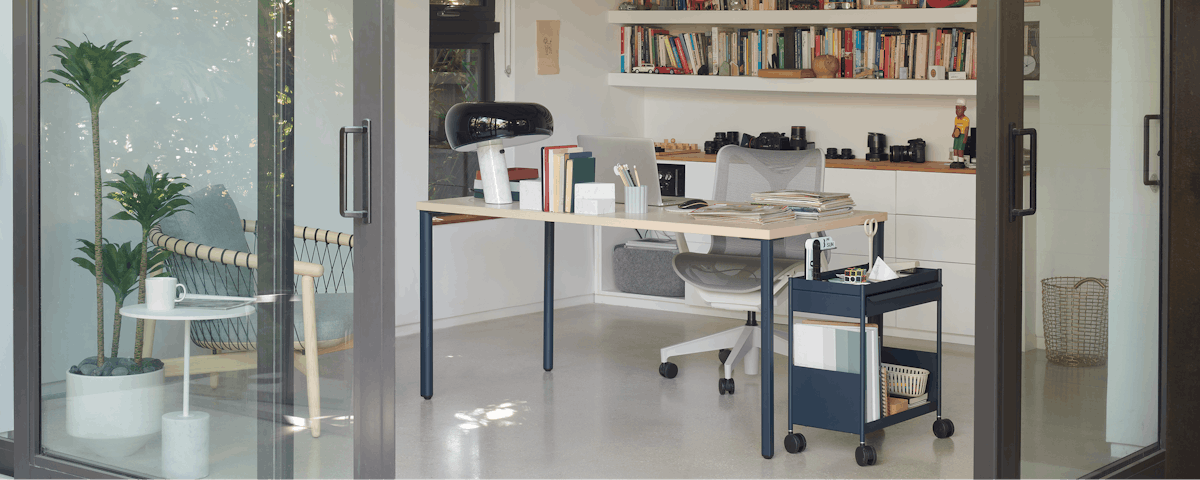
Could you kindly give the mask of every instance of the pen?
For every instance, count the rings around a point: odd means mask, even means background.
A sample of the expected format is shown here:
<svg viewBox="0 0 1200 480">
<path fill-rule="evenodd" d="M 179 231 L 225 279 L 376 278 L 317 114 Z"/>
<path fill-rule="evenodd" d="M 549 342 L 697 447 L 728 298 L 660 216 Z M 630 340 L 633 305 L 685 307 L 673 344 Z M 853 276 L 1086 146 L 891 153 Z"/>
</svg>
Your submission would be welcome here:
<svg viewBox="0 0 1200 480">
<path fill-rule="evenodd" d="M 635 186 L 640 186 L 640 178 L 638 175 L 637 169 L 636 165 L 634 166 L 633 167 L 633 173 L 635 182 Z"/>
</svg>

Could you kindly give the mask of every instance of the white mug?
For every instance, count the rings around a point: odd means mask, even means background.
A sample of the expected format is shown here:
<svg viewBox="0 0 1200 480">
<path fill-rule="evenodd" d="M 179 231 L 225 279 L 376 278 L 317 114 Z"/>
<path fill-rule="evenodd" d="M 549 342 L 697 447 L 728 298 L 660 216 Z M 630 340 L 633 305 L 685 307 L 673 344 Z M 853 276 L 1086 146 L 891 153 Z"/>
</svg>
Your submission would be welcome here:
<svg viewBox="0 0 1200 480">
<path fill-rule="evenodd" d="M 171 310 L 175 308 L 175 303 L 182 300 L 186 294 L 186 287 L 178 283 L 176 278 L 168 277 L 158 277 L 146 279 L 146 302 L 148 310 L 159 311 Z"/>
</svg>

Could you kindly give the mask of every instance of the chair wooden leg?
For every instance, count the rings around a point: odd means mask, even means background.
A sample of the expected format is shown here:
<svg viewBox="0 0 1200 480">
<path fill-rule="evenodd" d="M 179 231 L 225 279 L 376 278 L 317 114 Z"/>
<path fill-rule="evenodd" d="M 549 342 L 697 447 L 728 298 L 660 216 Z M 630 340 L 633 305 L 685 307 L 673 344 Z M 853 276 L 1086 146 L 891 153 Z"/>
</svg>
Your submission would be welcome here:
<svg viewBox="0 0 1200 480">
<path fill-rule="evenodd" d="M 301 276 L 303 317 L 307 390 L 309 406 L 309 421 L 311 433 L 314 438 L 320 436 L 320 373 L 318 367 L 318 341 L 315 321 L 315 282 L 313 277 Z"/>
</svg>

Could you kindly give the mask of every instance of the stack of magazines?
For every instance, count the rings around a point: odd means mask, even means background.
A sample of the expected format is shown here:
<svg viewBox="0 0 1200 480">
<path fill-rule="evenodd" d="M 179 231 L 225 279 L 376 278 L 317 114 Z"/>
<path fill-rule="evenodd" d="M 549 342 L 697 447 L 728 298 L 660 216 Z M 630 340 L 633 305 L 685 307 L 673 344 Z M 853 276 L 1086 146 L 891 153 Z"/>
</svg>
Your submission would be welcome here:
<svg viewBox="0 0 1200 480">
<path fill-rule="evenodd" d="M 778 190 L 751 194 L 754 204 L 789 207 L 799 218 L 812 219 L 824 218 L 848 213 L 854 210 L 855 204 L 848 193 L 815 192 L 796 190 Z"/>
<path fill-rule="evenodd" d="M 716 204 L 700 208 L 690 212 L 693 218 L 720 221 L 724 221 L 740 223 L 765 224 L 795 220 L 796 214 L 786 206 L 762 205 L 743 203 L 729 203 L 727 204 Z"/>
</svg>

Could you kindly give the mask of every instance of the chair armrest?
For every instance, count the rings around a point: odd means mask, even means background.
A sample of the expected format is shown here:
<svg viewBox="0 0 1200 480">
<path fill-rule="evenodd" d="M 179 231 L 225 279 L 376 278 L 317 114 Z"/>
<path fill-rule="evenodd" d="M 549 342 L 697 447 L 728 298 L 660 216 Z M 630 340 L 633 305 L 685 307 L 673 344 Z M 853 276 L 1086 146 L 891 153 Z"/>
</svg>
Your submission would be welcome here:
<svg viewBox="0 0 1200 480">
<path fill-rule="evenodd" d="M 294 238 L 298 238 L 330 244 L 352 247 L 354 246 L 354 235 L 311 227 L 299 226 L 294 226 Z M 242 220 L 243 227 L 243 231 L 249 233 L 256 233 L 256 220 Z"/>
<path fill-rule="evenodd" d="M 690 252 L 686 239 L 684 234 L 680 232 L 675 232 L 675 236 L 678 248 L 680 253 L 686 253 Z"/>
<path fill-rule="evenodd" d="M 161 232 L 161 228 L 157 226 L 150 231 L 149 239 L 152 244 L 176 254 L 216 263 L 253 269 L 258 269 L 258 256 L 254 254 L 203 245 L 169 236 Z M 294 273 L 304 276 L 315 277 L 323 276 L 324 266 L 308 262 L 294 261 Z"/>
</svg>

